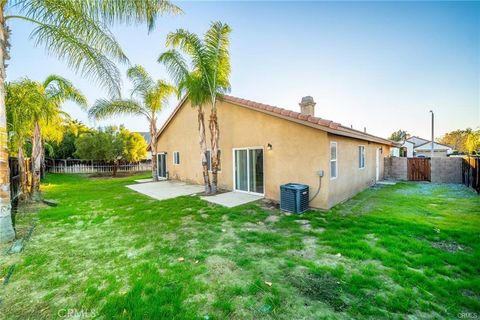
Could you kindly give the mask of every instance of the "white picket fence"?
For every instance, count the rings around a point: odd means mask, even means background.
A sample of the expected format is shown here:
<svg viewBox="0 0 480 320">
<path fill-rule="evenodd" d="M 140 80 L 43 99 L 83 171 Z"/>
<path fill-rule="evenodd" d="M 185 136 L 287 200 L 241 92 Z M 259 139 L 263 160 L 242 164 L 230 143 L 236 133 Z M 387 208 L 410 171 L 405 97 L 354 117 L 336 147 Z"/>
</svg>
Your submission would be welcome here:
<svg viewBox="0 0 480 320">
<path fill-rule="evenodd" d="M 45 163 L 47 172 L 54 173 L 109 173 L 113 172 L 114 166 L 113 164 L 107 163 L 101 161 L 72 159 L 46 159 Z M 151 160 L 144 161 L 133 163 L 122 163 L 117 166 L 117 172 L 139 172 L 151 170 Z"/>
</svg>

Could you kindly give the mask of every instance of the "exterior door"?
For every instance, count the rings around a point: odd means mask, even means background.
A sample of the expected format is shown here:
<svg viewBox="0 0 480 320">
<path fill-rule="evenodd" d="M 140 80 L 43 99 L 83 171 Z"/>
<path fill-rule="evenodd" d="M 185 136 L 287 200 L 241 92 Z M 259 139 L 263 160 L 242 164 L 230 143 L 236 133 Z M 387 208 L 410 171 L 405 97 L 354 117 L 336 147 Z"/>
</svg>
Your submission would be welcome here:
<svg viewBox="0 0 480 320">
<path fill-rule="evenodd" d="M 234 190 L 249 193 L 263 195 L 264 193 L 264 171 L 263 148 L 244 148 L 240 149 L 234 149 Z"/>
<path fill-rule="evenodd" d="M 157 163 L 158 177 L 161 178 L 167 178 L 167 169 L 166 165 L 167 165 L 166 157 L 166 153 L 160 153 L 158 154 L 157 155 Z"/>
</svg>

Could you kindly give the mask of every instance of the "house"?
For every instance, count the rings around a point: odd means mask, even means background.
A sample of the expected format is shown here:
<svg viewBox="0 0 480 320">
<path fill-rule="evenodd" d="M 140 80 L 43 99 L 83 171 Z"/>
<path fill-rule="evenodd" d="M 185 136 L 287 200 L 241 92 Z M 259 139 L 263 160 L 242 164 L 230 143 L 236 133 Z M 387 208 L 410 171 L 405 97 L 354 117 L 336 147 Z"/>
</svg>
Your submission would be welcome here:
<svg viewBox="0 0 480 320">
<path fill-rule="evenodd" d="M 417 136 L 412 136 L 405 140 L 413 143 L 413 144 L 414 147 L 425 144 L 426 143 L 430 141 L 431 140 L 424 139 Z"/>
<path fill-rule="evenodd" d="M 413 157 L 414 151 L 414 144 L 412 141 L 404 140 L 399 147 L 393 147 L 389 150 L 391 150 L 390 155 L 396 157 Z"/>
<path fill-rule="evenodd" d="M 301 113 L 230 96 L 224 96 L 218 103 L 218 114 L 220 133 L 219 149 L 221 166 L 218 178 L 220 188 L 259 195 L 279 201 L 280 185 L 291 182 L 306 184 L 310 189 L 311 207 L 327 209 L 353 196 L 383 178 L 384 158 L 389 156 L 390 148 L 395 142 L 343 126 L 341 124 L 314 116 L 316 102 L 310 97 L 304 97 L 300 103 Z M 197 184 L 203 184 L 200 151 L 198 140 L 197 111 L 191 105 L 188 98 L 184 97 L 158 132 L 156 139 L 156 147 L 158 155 L 158 173 L 161 178 L 175 179 Z M 206 109 L 205 120 L 209 120 L 209 110 Z M 208 123 L 207 125 L 207 138 L 209 142 Z"/>
<path fill-rule="evenodd" d="M 408 155 L 408 157 L 416 156 L 420 156 L 431 157 L 431 147 L 432 145 L 431 140 L 424 139 L 416 136 L 413 136 L 408 138 L 405 142 L 406 143 L 408 142 L 413 143 L 413 155 Z M 433 147 L 434 145 L 434 157 L 445 157 L 453 152 L 453 150 L 450 146 L 434 142 Z"/>
<path fill-rule="evenodd" d="M 453 152 L 453 148 L 449 146 L 435 142 L 433 144 L 433 152 L 434 150 L 433 156 L 436 157 L 445 157 L 449 155 Z M 431 155 L 432 142 L 430 141 L 429 141 L 425 143 L 420 145 L 419 145 L 414 148 L 415 156 L 421 156 L 430 157 Z"/>
</svg>

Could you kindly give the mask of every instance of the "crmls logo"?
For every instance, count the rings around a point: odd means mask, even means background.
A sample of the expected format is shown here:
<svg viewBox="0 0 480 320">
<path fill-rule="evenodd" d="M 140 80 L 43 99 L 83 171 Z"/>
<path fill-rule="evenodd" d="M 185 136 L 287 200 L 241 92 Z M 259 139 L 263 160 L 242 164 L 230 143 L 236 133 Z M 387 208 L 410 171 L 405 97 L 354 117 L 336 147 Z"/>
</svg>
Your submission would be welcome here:
<svg viewBox="0 0 480 320">
<path fill-rule="evenodd" d="M 477 313 L 469 312 L 463 312 L 458 314 L 458 318 L 463 319 L 477 319 L 479 318 Z"/>
<path fill-rule="evenodd" d="M 97 316 L 96 310 L 94 309 L 89 310 L 85 309 L 79 309 L 81 310 L 75 309 L 60 309 L 57 313 L 58 316 L 62 318 L 71 318 L 82 319 L 93 318 Z"/>
</svg>

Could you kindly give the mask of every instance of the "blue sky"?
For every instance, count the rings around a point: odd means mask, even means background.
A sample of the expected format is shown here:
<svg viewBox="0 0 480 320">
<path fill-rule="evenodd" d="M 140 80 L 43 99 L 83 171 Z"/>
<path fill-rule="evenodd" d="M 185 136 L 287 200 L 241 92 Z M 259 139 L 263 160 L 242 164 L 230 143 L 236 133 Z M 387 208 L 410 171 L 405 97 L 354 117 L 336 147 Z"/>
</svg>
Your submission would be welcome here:
<svg viewBox="0 0 480 320">
<path fill-rule="evenodd" d="M 180 28 L 203 34 L 212 20 L 220 20 L 232 26 L 231 45 L 232 73 L 231 77 L 232 95 L 298 111 L 298 103 L 303 95 L 312 95 L 316 102 L 316 115 L 362 130 L 365 126 L 368 132 L 386 137 L 393 131 L 401 128 L 415 135 L 430 137 L 430 108 L 436 113 L 436 136 L 455 129 L 480 126 L 480 3 L 476 2 L 284 2 L 177 2 L 185 11 L 185 15 L 160 19 L 155 31 L 148 34 L 145 26 L 114 27 L 113 31 L 132 64 L 142 64 L 154 77 L 168 79 L 165 69 L 155 61 L 164 50 L 165 36 L 170 31 Z M 34 42 L 28 39 L 32 26 L 25 22 L 11 20 L 10 26 L 13 30 L 11 56 L 6 77 L 10 81 L 26 76 L 41 81 L 49 74 L 56 73 L 71 79 L 87 96 L 90 103 L 108 94 L 89 80 L 73 73 L 65 64 L 46 54 L 42 47 L 34 47 Z M 88 120 L 86 113 L 67 103 L 65 110 L 88 125 L 124 124 L 133 131 L 148 131 L 148 126 L 143 118 L 125 117 L 95 123 Z M 162 113 L 160 118 L 164 119 L 175 105 L 174 100 Z M 130 87 L 125 79 L 123 93 L 128 96 Z M 125 73 L 126 67 L 120 69 Z"/>
</svg>

